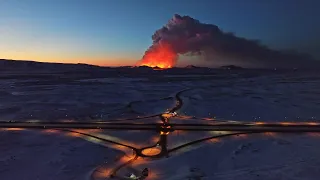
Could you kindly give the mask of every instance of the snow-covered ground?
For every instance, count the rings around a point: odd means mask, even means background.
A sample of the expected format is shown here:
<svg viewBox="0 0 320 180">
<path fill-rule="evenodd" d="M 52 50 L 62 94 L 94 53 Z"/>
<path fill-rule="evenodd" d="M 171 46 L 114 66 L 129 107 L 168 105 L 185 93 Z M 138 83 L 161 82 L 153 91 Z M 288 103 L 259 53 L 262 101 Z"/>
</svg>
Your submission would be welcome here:
<svg viewBox="0 0 320 180">
<path fill-rule="evenodd" d="M 201 75 L 175 75 L 136 77 L 122 77 L 51 80 L 33 78 L 27 79 L 12 79 L 0 78 L 0 120 L 28 121 L 32 120 L 45 121 L 78 121 L 85 122 L 92 121 L 159 122 L 159 117 L 153 117 L 137 120 L 132 119 L 161 114 L 175 105 L 175 96 L 178 91 L 189 89 L 181 94 L 183 105 L 178 112 L 178 116 L 173 118 L 171 122 L 182 123 L 212 122 L 222 120 L 249 121 L 315 121 L 320 119 L 320 74 L 277 73 L 259 74 L 233 73 L 229 72 L 222 75 L 217 74 Z M 150 167 L 151 179 L 247 179 L 304 179 L 317 180 L 320 175 L 320 157 L 318 152 L 320 138 L 318 134 L 291 135 L 274 134 L 270 134 L 232 136 L 218 139 L 213 139 L 171 152 L 169 158 L 149 161 L 145 159 L 131 165 L 136 168 Z M 90 174 L 98 167 L 107 163 L 107 167 L 115 166 L 114 162 L 125 153 L 130 154 L 130 148 L 120 147 L 75 133 L 55 131 L 31 131 L 15 129 L 1 129 L 0 134 L 0 180 L 38 180 L 57 179 L 61 180 L 78 179 L 90 179 Z M 123 143 L 138 148 L 151 146 L 158 141 L 159 137 L 156 132 L 137 131 L 93 131 L 87 130 L 82 132 L 106 139 Z M 173 148 L 192 141 L 228 132 L 201 132 L 193 133 L 176 131 L 168 135 L 168 149 Z M 107 176 L 102 173 L 102 179 Z"/>
<path fill-rule="evenodd" d="M 135 166 L 136 169 L 142 169 L 148 166 L 154 179 L 179 180 L 190 179 L 195 180 L 199 179 L 208 180 L 265 180 L 283 179 L 310 180 L 317 180 L 320 175 L 320 163 L 319 150 L 320 134 L 302 135 L 286 135 L 276 134 L 270 135 L 267 134 L 263 135 L 253 135 L 225 138 L 208 141 L 195 147 L 187 147 L 181 152 L 172 153 L 169 158 L 159 159 L 161 160 L 146 161 Z"/>
<path fill-rule="evenodd" d="M 30 131 L 15 129 L 9 130 L 0 130 L 0 180 L 7 180 L 67 180 L 71 179 L 78 180 L 82 179 L 84 180 L 90 178 L 90 172 L 94 170 L 98 164 L 114 161 L 115 157 L 123 155 L 123 152 L 115 149 L 105 147 L 101 145 L 82 140 L 76 134 L 51 131 Z"/>
</svg>

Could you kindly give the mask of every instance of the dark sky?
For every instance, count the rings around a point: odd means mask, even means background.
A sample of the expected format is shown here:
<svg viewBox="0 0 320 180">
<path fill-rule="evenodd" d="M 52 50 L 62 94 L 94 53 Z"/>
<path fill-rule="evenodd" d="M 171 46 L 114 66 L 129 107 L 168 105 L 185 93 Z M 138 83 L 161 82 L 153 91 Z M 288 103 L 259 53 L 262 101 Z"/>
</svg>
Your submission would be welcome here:
<svg viewBox="0 0 320 180">
<path fill-rule="evenodd" d="M 300 51 L 309 53 L 320 59 L 320 0 L 163 0 L 159 1 L 147 0 L 9 0 L 0 2 L 0 58 L 19 59 L 29 59 L 43 61 L 68 62 L 80 62 L 104 65 L 131 65 L 143 56 L 144 51 L 152 44 L 151 36 L 154 31 L 162 27 L 174 14 L 187 15 L 206 23 L 215 24 L 225 31 L 232 32 L 238 36 L 253 39 L 259 39 L 264 44 L 276 49 L 296 49 Z"/>
</svg>

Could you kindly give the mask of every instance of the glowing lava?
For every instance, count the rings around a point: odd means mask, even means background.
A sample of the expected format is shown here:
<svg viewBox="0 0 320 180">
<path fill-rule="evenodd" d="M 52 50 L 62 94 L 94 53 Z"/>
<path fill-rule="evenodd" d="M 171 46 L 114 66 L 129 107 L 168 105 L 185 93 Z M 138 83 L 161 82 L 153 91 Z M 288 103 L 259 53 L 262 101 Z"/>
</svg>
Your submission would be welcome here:
<svg viewBox="0 0 320 180">
<path fill-rule="evenodd" d="M 153 148 L 148 148 L 143 150 L 142 153 L 143 154 L 147 156 L 153 156 L 157 155 L 161 153 L 161 149 L 160 149 L 157 147 L 151 147 Z"/>
<path fill-rule="evenodd" d="M 161 44 L 154 45 L 149 48 L 145 53 L 145 54 L 142 59 L 138 62 L 137 62 L 136 66 L 146 66 L 154 68 L 158 67 L 159 68 L 165 69 L 167 68 L 171 68 L 176 64 L 177 58 L 178 57 L 176 51 L 175 53 L 171 46 L 172 45 L 165 43 L 159 43 Z"/>
</svg>

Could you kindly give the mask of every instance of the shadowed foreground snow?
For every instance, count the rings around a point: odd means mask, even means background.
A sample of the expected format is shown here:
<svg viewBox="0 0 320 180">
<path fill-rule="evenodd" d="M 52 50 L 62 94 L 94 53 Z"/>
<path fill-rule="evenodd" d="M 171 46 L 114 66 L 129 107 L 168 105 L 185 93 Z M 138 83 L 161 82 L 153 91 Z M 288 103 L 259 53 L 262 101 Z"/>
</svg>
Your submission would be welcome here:
<svg viewBox="0 0 320 180">
<path fill-rule="evenodd" d="M 114 161 L 115 157 L 123 154 L 122 152 L 95 144 L 76 137 L 69 136 L 68 133 L 59 133 L 52 131 L 43 131 L 7 130 L 0 130 L 0 180 L 58 180 L 75 180 L 88 179 L 91 171 L 99 164 L 107 162 Z"/>
<path fill-rule="evenodd" d="M 217 180 L 253 180 L 257 179 L 262 180 L 287 179 L 306 180 L 317 180 L 320 175 L 320 158 L 319 154 L 320 142 L 320 134 L 300 135 L 294 135 L 269 134 L 261 135 L 238 136 L 209 141 L 201 145 L 197 145 L 182 152 L 173 153 L 169 158 L 165 159 L 150 161 L 145 162 L 134 167 L 140 169 L 148 166 L 153 171 L 155 179 L 178 180 L 190 179 Z"/>
</svg>

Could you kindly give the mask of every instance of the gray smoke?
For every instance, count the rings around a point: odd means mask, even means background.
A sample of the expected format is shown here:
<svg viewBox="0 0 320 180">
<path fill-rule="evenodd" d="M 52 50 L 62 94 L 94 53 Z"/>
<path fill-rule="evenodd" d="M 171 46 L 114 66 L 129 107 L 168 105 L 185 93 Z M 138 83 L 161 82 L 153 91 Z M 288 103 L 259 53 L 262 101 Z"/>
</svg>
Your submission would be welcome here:
<svg viewBox="0 0 320 180">
<path fill-rule="evenodd" d="M 153 45 L 149 48 L 149 52 L 154 47 L 163 42 L 169 43 L 177 54 L 186 55 L 196 55 L 214 63 L 221 65 L 231 64 L 248 66 L 251 67 L 286 67 L 284 68 L 293 67 L 306 67 L 315 62 L 310 55 L 293 52 L 284 52 L 270 49 L 256 40 L 249 40 L 244 38 L 238 37 L 231 33 L 223 32 L 219 27 L 215 25 L 202 23 L 199 21 L 188 16 L 181 16 L 176 13 L 170 21 L 164 26 L 152 35 Z"/>
</svg>

